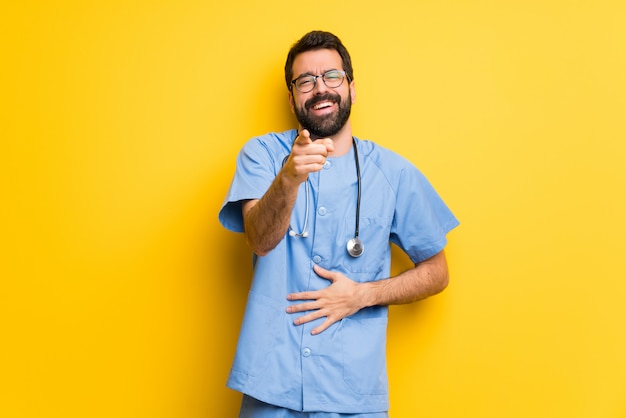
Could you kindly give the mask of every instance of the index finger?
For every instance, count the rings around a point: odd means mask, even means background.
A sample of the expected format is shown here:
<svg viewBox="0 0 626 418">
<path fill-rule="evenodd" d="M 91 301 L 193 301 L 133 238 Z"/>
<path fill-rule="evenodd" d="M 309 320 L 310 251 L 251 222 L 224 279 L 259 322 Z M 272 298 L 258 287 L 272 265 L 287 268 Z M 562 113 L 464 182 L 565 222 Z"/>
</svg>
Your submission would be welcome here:
<svg viewBox="0 0 626 418">
<path fill-rule="evenodd" d="M 303 129 L 298 135 L 295 142 L 301 145 L 304 145 L 312 143 L 312 141 L 310 137 L 310 133 L 307 129 Z"/>
<path fill-rule="evenodd" d="M 316 263 L 313 267 L 314 270 L 317 275 L 332 282 L 335 281 L 335 277 L 337 273 L 329 270 L 325 269 L 317 264 Z"/>
</svg>

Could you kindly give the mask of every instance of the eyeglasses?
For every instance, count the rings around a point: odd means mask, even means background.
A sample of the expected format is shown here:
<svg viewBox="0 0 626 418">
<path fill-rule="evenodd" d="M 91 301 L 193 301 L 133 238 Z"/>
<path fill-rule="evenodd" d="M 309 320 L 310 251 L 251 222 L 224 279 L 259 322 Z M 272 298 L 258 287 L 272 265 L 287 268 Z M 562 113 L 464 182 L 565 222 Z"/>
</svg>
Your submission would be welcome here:
<svg viewBox="0 0 626 418">
<path fill-rule="evenodd" d="M 294 85 L 297 90 L 303 93 L 308 93 L 314 89 L 318 78 L 322 79 L 325 85 L 331 88 L 337 88 L 342 84 L 346 75 L 346 71 L 334 70 L 330 70 L 323 74 L 319 75 L 303 75 L 291 81 L 292 85 Z"/>
</svg>

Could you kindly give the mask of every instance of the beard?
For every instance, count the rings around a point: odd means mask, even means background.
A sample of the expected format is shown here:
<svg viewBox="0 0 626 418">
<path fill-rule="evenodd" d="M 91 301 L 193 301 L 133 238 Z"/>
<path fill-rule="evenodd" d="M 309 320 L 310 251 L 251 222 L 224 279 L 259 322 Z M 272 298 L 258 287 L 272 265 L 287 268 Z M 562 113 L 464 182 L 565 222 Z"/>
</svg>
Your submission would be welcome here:
<svg viewBox="0 0 626 418">
<path fill-rule="evenodd" d="M 300 108 L 294 107 L 296 117 L 301 126 L 309 131 L 313 137 L 322 138 L 330 137 L 338 133 L 343 127 L 348 120 L 351 112 L 351 100 L 349 94 L 347 100 L 342 100 L 341 96 L 328 93 L 323 95 L 313 97 L 305 102 L 304 106 Z M 320 117 L 310 114 L 310 110 L 318 103 L 323 101 L 330 101 L 337 104 L 338 108 L 336 112 L 326 115 Z"/>
</svg>

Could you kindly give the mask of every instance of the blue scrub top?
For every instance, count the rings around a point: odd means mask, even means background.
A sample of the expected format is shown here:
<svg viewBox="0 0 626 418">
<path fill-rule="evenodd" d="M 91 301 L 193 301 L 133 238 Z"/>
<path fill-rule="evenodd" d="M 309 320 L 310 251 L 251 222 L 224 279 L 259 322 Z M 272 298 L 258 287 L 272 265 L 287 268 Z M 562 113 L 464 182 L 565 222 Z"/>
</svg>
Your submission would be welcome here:
<svg viewBox="0 0 626 418">
<path fill-rule="evenodd" d="M 353 258 L 347 253 L 346 244 L 355 234 L 357 194 L 357 179 L 354 151 L 336 158 L 329 158 L 321 171 L 309 175 L 309 201 L 308 238 L 286 235 L 268 255 L 255 258 L 254 274 L 234 361 L 226 386 L 267 403 L 299 411 L 317 411 L 343 413 L 362 413 L 388 411 L 389 405 L 385 352 L 386 347 L 387 306 L 366 308 L 334 324 L 319 335 L 312 336 L 311 332 L 324 318 L 299 326 L 292 324 L 297 314 L 286 314 L 287 294 L 325 288 L 330 282 L 314 274 L 313 265 L 318 264 L 328 270 L 341 272 L 354 281 L 363 282 L 388 278 L 390 273 L 390 242 L 397 244 L 416 263 L 435 255 L 445 247 L 447 233 L 459 223 L 426 179 L 408 160 L 372 142 L 356 139 L 361 175 L 361 197 L 359 235 L 365 249 L 361 257 Z M 252 139 L 245 144 L 238 156 L 235 175 L 219 214 L 221 224 L 230 231 L 243 232 L 242 201 L 262 197 L 280 170 L 297 134 L 296 129 L 280 133 L 273 133 Z M 302 182 L 291 218 L 291 226 L 297 232 L 302 232 L 307 208 L 305 183 Z"/>
</svg>

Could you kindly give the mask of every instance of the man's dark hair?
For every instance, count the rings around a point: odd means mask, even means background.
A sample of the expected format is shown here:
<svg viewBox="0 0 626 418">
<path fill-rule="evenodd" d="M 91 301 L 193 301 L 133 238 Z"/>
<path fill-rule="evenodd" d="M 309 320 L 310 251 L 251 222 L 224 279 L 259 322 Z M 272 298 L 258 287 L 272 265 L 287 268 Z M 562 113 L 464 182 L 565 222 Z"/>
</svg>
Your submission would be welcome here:
<svg viewBox="0 0 626 418">
<path fill-rule="evenodd" d="M 285 77 L 287 88 L 291 91 L 292 86 L 291 82 L 293 77 L 293 63 L 297 55 L 309 51 L 324 49 L 336 50 L 342 59 L 343 69 L 345 71 L 349 81 L 354 80 L 352 65 L 350 56 L 347 50 L 338 37 L 331 33 L 323 31 L 312 31 L 303 36 L 301 39 L 294 44 L 288 54 L 285 66 Z"/>
</svg>

